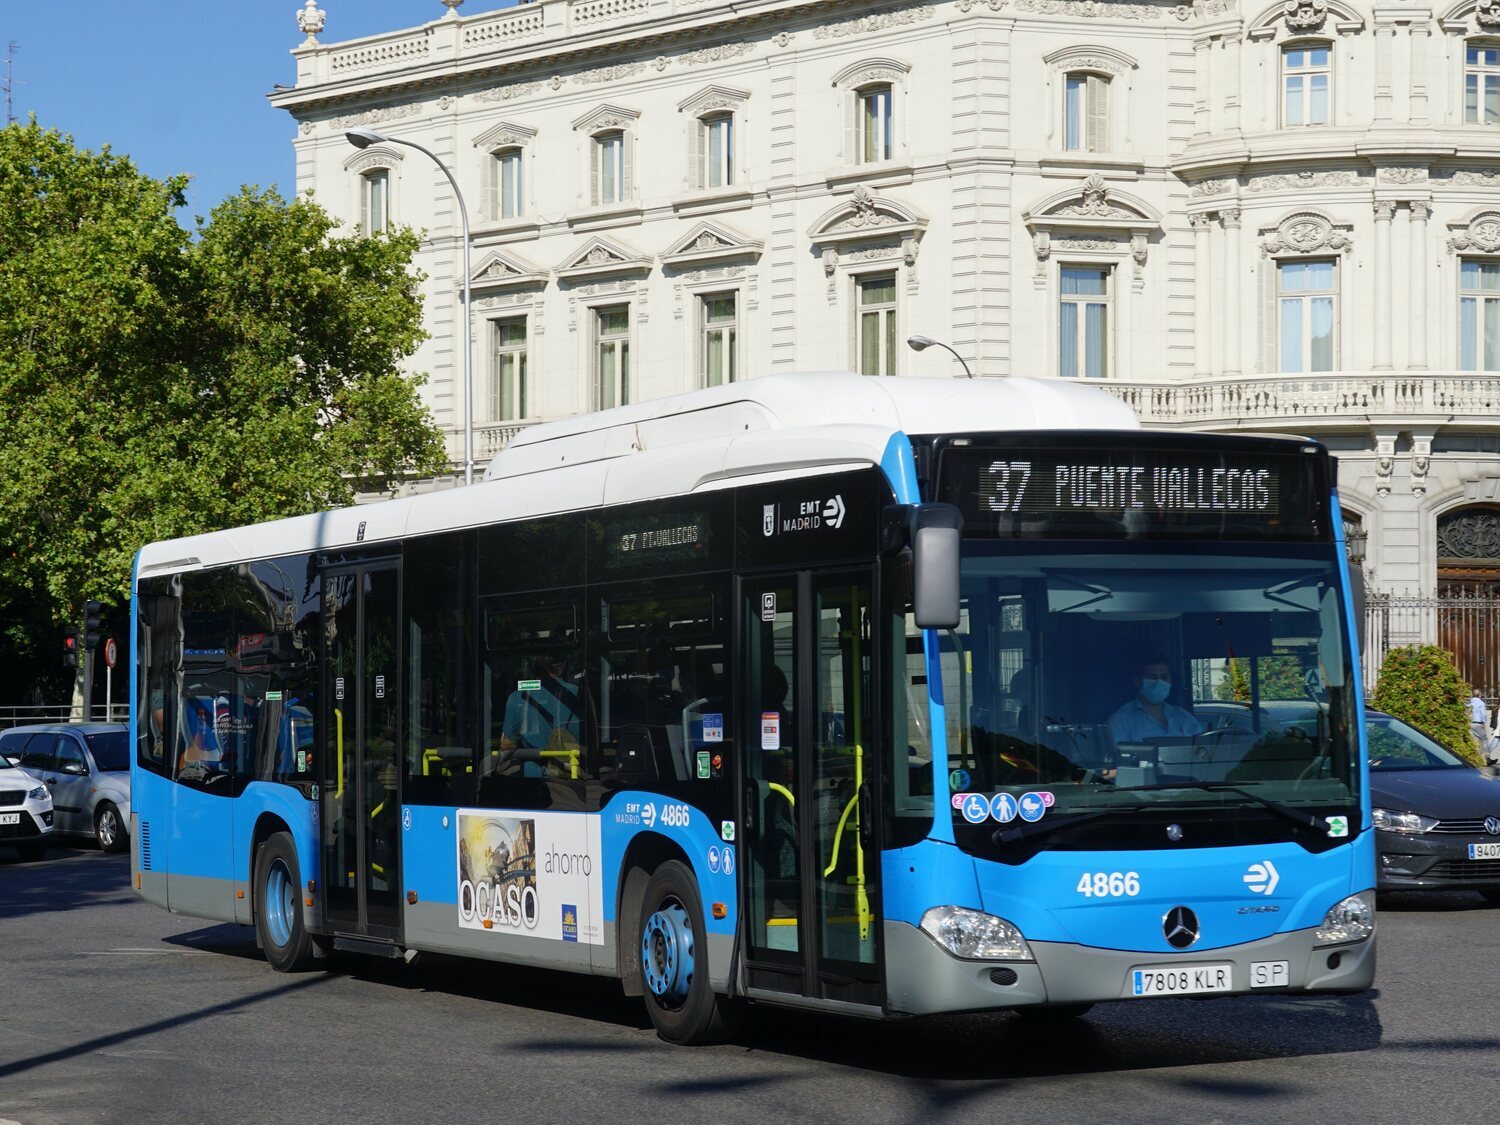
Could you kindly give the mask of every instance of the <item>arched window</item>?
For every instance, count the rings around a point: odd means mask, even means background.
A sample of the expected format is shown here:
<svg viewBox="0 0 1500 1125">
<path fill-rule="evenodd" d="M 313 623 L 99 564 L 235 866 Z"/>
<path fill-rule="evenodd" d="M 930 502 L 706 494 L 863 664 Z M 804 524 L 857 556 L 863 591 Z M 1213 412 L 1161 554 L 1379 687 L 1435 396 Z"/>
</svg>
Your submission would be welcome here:
<svg viewBox="0 0 1500 1125">
<path fill-rule="evenodd" d="M 1283 127 L 1319 126 L 1330 124 L 1332 88 L 1332 49 L 1326 42 L 1305 42 L 1284 45 L 1281 52 L 1281 123 Z"/>
</svg>

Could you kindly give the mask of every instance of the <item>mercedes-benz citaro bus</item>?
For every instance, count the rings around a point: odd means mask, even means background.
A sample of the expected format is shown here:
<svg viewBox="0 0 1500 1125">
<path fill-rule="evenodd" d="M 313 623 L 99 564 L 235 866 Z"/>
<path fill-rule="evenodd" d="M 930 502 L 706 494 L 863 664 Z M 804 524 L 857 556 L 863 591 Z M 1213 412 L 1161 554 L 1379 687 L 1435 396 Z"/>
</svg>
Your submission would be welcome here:
<svg viewBox="0 0 1500 1125">
<path fill-rule="evenodd" d="M 1074 1016 L 1096 1002 L 1170 996 L 1363 991 L 1374 973 L 1374 859 L 1348 581 L 1332 459 L 1309 440 L 1148 432 L 1109 394 L 1067 381 L 894 379 L 803 373 L 762 378 L 523 429 L 473 486 L 154 544 L 139 552 L 135 579 L 133 881 L 140 896 L 178 913 L 251 925 L 276 970 L 307 969 L 339 950 L 394 957 L 434 951 L 621 978 L 667 1040 L 692 1044 L 726 1036 L 747 1001 L 878 1017 L 1001 1009 Z M 1315 718 L 1292 727 L 1272 721 L 1266 701 L 1292 698 Z"/>
</svg>

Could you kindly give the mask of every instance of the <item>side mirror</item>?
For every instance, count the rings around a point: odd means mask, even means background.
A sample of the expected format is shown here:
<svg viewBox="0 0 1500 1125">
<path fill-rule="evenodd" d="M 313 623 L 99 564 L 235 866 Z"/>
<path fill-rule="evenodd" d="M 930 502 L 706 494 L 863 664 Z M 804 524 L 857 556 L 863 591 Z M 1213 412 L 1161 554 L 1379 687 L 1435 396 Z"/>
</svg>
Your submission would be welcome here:
<svg viewBox="0 0 1500 1125">
<path fill-rule="evenodd" d="M 60 772 L 67 775 L 74 776 L 85 776 L 89 773 L 87 766 L 81 763 L 73 762 L 69 762 L 61 767 Z"/>
<path fill-rule="evenodd" d="M 950 504 L 926 503 L 912 506 L 910 520 L 910 542 L 913 555 L 913 604 L 915 625 L 922 629 L 949 629 L 958 627 L 961 618 L 960 577 L 962 516 L 958 508 Z"/>
</svg>

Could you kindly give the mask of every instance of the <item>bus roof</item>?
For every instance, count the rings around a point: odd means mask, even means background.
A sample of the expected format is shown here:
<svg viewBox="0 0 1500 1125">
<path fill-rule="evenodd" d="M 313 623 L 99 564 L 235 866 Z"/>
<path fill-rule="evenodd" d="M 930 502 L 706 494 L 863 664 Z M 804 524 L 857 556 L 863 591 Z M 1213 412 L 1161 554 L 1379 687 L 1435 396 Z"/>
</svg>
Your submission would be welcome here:
<svg viewBox="0 0 1500 1125">
<path fill-rule="evenodd" d="M 527 427 L 489 465 L 483 481 L 472 488 L 446 490 L 151 544 L 142 550 L 137 569 L 141 576 L 224 565 L 230 562 L 354 546 L 520 518 L 693 492 L 746 481 L 811 474 L 880 463 L 892 435 L 1047 430 L 1138 430 L 1135 414 L 1112 394 L 1079 382 L 1027 379 L 876 378 L 837 372 L 778 374 Z"/>
</svg>

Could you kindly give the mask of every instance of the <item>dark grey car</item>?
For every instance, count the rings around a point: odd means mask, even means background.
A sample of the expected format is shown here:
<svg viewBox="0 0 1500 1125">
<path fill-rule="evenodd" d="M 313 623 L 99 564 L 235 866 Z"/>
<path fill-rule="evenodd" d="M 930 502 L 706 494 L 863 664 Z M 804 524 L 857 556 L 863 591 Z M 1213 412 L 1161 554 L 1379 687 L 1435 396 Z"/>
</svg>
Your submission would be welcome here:
<svg viewBox="0 0 1500 1125">
<path fill-rule="evenodd" d="M 126 725 L 118 723 L 82 723 L 21 726 L 0 732 L 0 753 L 50 789 L 54 808 L 54 827 L 57 834 L 92 835 L 103 851 L 118 852 L 127 847 L 130 810 L 130 748 Z"/>
<path fill-rule="evenodd" d="M 1491 901 L 1500 902 L 1500 775 L 1470 765 L 1420 731 L 1385 713 L 1366 711 L 1371 773 L 1371 796 L 1378 851 L 1378 889 L 1469 889 L 1478 891 Z"/>
</svg>

